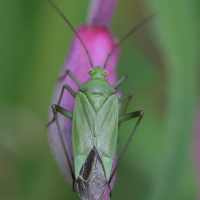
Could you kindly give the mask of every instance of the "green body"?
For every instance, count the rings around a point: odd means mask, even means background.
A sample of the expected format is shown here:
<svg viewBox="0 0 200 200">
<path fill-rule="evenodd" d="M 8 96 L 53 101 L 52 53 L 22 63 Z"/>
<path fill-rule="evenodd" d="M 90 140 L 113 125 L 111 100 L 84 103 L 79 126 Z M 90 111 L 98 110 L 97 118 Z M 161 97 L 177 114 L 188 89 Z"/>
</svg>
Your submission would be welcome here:
<svg viewBox="0 0 200 200">
<path fill-rule="evenodd" d="M 73 191 L 75 184 L 81 200 L 100 200 L 105 192 L 107 185 L 111 192 L 110 183 L 125 153 L 144 114 L 142 111 L 138 111 L 127 114 L 125 112 L 132 95 L 130 94 L 125 95 L 118 99 L 115 88 L 119 86 L 126 76 L 122 77 L 119 81 L 112 86 L 109 84 L 105 78 L 109 73 L 101 67 L 96 67 L 89 70 L 91 77 L 87 82 L 82 85 L 79 82 L 70 71 L 66 71 L 66 75 L 68 74 L 75 81 L 79 87 L 77 94 L 71 89 L 69 85 L 64 85 L 62 89 L 58 103 L 58 105 L 54 104 L 52 108 L 54 115 L 54 119 L 48 124 L 50 125 L 55 119 L 59 135 L 69 166 L 73 181 Z M 111 171 L 116 150 L 118 135 L 118 127 L 120 123 L 137 117 L 139 118 L 133 130 L 121 156 L 120 157 L 111 175 Z M 62 135 L 59 123 L 57 117 L 57 112 L 72 120 L 72 143 L 74 162 L 74 169 L 73 169 Z M 63 93 L 64 89 L 67 89 L 75 99 L 74 113 L 71 112 L 59 106 Z M 118 116 L 118 104 L 126 99 L 128 100 L 122 115 Z"/>
<path fill-rule="evenodd" d="M 107 181 L 109 181 L 113 161 L 116 150 L 118 133 L 118 101 L 116 91 L 107 81 L 105 78 L 106 75 L 104 69 L 100 67 L 95 67 L 92 74 L 90 79 L 84 84 L 80 86 L 75 99 L 75 104 L 73 116 L 72 135 L 72 144 L 74 160 L 75 172 L 75 178 L 77 179 L 79 175 L 80 171 L 88 156 L 92 148 L 95 146 L 102 161 L 103 166 L 106 174 Z"/>
</svg>

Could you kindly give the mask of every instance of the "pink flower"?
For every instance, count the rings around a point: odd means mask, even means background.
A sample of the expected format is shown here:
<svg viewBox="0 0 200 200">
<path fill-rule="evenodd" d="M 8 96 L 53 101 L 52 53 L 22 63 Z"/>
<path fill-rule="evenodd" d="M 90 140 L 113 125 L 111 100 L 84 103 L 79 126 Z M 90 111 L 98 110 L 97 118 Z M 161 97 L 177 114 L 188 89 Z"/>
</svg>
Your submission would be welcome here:
<svg viewBox="0 0 200 200">
<path fill-rule="evenodd" d="M 105 61 L 107 56 L 117 43 L 117 41 L 111 33 L 107 27 L 109 26 L 112 16 L 116 2 L 116 0 L 98 0 L 92 1 L 91 8 L 88 20 L 88 24 L 80 26 L 77 30 L 78 34 L 83 41 L 87 49 L 89 50 L 94 66 L 99 66 L 103 67 Z M 70 70 L 75 76 L 81 84 L 85 83 L 90 77 L 88 74 L 88 70 L 92 68 L 91 67 L 88 58 L 84 49 L 82 45 L 75 35 L 72 44 L 66 60 L 60 75 L 61 78 L 65 74 L 66 70 Z M 73 184 L 73 182 L 69 168 L 61 143 L 58 133 L 57 127 L 55 121 L 48 127 L 48 137 L 49 143 L 51 150 L 62 176 L 67 182 L 71 187 Z M 73 158 L 71 138 L 72 130 L 72 121 L 58 114 L 58 118 L 60 125 L 62 134 L 64 139 L 65 145 L 69 154 L 71 162 L 73 166 Z M 117 82 L 116 75 L 116 68 L 117 62 L 119 55 L 119 47 L 113 53 L 108 62 L 106 69 L 109 73 L 107 77 L 108 82 L 112 85 Z M 64 80 L 58 81 L 54 94 L 52 104 L 57 104 L 63 84 L 64 85 L 68 84 L 76 93 L 78 91 L 78 87 L 68 75 Z M 60 106 L 72 112 L 73 112 L 75 100 L 69 92 L 65 91 L 60 104 Z M 107 187 L 106 191 L 103 198 L 105 200 L 109 199 L 109 188 Z M 113 162 L 112 171 L 116 165 L 116 155 Z M 115 175 L 110 184 L 111 188 L 113 187 L 115 179 Z M 50 112 L 49 121 L 53 118 L 52 110 Z"/>
</svg>

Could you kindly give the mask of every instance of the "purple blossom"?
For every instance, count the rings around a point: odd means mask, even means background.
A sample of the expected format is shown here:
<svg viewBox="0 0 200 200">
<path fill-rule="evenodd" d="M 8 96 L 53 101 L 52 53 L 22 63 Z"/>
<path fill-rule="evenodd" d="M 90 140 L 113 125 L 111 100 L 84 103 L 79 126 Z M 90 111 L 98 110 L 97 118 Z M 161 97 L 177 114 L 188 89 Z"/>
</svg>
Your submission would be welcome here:
<svg viewBox="0 0 200 200">
<path fill-rule="evenodd" d="M 91 0 L 90 11 L 88 14 L 88 21 L 87 19 L 88 24 L 94 25 L 105 26 L 109 27 L 110 25 L 110 24 L 117 0 L 93 0 L 92 2 Z"/>
<path fill-rule="evenodd" d="M 89 24 L 83 25 L 78 28 L 77 31 L 78 34 L 83 41 L 90 53 L 94 66 L 99 66 L 103 67 L 105 61 L 107 56 L 113 48 L 117 43 L 116 39 L 111 33 L 107 27 L 110 23 L 116 0 L 107 1 L 103 0 L 95 0 L 97 1 L 92 1 L 91 10 L 95 12 L 90 12 L 89 19 Z M 91 67 L 88 58 L 84 49 L 80 42 L 75 35 L 69 52 L 62 70 L 59 77 L 61 77 L 65 74 L 66 70 L 70 70 L 80 82 L 82 84 L 86 82 L 90 77 L 90 75 L 88 75 L 88 71 Z M 72 186 L 73 182 L 69 168 L 60 140 L 58 133 L 57 127 L 55 122 L 49 126 L 48 131 L 48 138 L 50 147 L 55 160 L 62 175 L 69 185 Z M 73 165 L 72 142 L 71 143 L 72 125 L 72 121 L 69 119 L 58 114 L 58 118 L 60 125 L 65 144 L 70 157 L 71 164 Z M 106 78 L 111 85 L 117 82 L 116 75 L 116 68 L 117 62 L 119 55 L 119 47 L 113 53 L 107 65 L 106 70 L 110 73 Z M 58 81 L 53 97 L 52 104 L 57 104 L 63 84 L 64 85 L 68 84 L 76 93 L 78 91 L 78 87 L 72 79 L 68 75 L 64 80 Z M 60 106 L 72 112 L 73 112 L 75 100 L 73 96 L 68 92 L 64 91 L 63 97 Z M 103 199 L 105 200 L 109 199 L 109 189 L 107 186 Z M 116 155 L 113 162 L 112 171 L 116 165 Z M 111 182 L 111 188 L 113 187 L 115 179 L 115 175 Z M 52 110 L 50 112 L 49 121 L 53 118 Z M 112 5 L 112 8 L 110 10 L 106 9 L 109 5 L 108 4 Z"/>
</svg>

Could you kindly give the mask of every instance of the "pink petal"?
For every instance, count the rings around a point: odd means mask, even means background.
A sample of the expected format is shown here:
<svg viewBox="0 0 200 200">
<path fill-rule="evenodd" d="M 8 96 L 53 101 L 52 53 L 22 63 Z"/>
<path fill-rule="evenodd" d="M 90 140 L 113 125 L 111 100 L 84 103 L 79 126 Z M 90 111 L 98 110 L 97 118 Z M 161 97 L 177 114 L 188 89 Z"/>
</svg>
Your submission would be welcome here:
<svg viewBox="0 0 200 200">
<path fill-rule="evenodd" d="M 88 17 L 88 24 L 95 25 L 93 24 L 102 26 L 103 25 L 109 27 L 111 22 L 112 17 L 115 9 L 116 3 L 117 5 L 117 0 L 92 0 L 90 6 L 90 11 Z"/>
</svg>

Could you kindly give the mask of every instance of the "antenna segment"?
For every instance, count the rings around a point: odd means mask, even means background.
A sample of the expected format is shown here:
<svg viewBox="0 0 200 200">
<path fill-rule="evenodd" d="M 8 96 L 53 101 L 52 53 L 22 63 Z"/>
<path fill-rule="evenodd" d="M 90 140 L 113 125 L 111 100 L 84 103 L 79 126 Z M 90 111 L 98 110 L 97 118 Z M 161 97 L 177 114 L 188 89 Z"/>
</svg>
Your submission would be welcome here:
<svg viewBox="0 0 200 200">
<path fill-rule="evenodd" d="M 117 43 L 108 55 L 104 64 L 104 69 L 105 69 L 109 59 L 110 59 L 111 55 L 118 46 L 132 34 L 136 31 L 143 25 L 154 17 L 156 13 L 154 13 L 146 18 L 135 27 L 126 35 Z"/>
<path fill-rule="evenodd" d="M 69 26 L 77 37 L 81 43 L 85 50 L 89 60 L 91 66 L 93 69 L 93 63 L 89 52 L 83 42 L 78 34 L 71 24 L 61 11 L 59 9 L 51 0 L 48 0 L 48 1 L 54 8 L 61 16 Z"/>
</svg>

